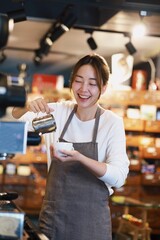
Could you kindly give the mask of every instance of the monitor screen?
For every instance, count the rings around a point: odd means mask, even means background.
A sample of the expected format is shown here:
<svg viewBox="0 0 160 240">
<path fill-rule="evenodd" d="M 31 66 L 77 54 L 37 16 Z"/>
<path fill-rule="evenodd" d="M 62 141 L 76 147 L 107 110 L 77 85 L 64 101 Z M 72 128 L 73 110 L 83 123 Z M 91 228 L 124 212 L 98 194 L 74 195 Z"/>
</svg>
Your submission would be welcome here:
<svg viewBox="0 0 160 240">
<path fill-rule="evenodd" d="M 19 153 L 24 154 L 26 153 L 27 139 L 27 123 L 25 122 L 14 122 L 0 121 L 0 153 L 9 153 L 14 154 Z"/>
</svg>

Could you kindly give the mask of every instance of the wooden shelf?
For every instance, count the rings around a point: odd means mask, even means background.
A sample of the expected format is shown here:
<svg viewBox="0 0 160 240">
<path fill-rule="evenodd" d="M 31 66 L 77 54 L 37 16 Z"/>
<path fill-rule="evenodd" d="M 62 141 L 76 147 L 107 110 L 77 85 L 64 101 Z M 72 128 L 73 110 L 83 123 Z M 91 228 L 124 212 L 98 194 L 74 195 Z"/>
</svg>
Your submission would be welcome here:
<svg viewBox="0 0 160 240">
<path fill-rule="evenodd" d="M 16 203 L 21 209 L 27 213 L 37 214 L 40 210 L 45 191 L 46 182 L 47 168 L 47 157 L 45 152 L 42 152 L 40 146 L 37 148 L 31 147 L 27 147 L 27 151 L 25 155 L 19 154 L 15 155 L 15 157 L 9 160 L 1 161 L 1 164 L 4 165 L 4 173 L 0 175 L 0 187 L 1 191 L 6 191 L 10 192 L 14 191 L 18 193 L 19 197 L 16 201 Z M 15 174 L 11 175 L 6 173 L 6 167 L 8 163 L 14 163 L 16 170 Z M 27 176 L 25 176 L 25 169 L 21 170 L 23 175 L 19 174 L 19 170 L 21 166 L 26 167 L 26 171 L 30 169 L 30 171 L 26 172 Z"/>
<path fill-rule="evenodd" d="M 141 184 L 147 186 L 159 186 L 160 188 L 160 173 L 145 173 L 147 174 L 142 174 L 142 179 Z"/>
<path fill-rule="evenodd" d="M 136 90 L 114 90 L 108 89 L 110 90 L 105 92 L 107 93 L 103 95 L 99 101 L 101 104 L 112 105 L 121 105 L 126 106 L 130 105 L 135 106 L 139 106 L 143 104 L 150 105 L 154 105 L 158 107 L 160 107 L 160 91 L 152 91 L 144 90 L 140 91 Z"/>
<path fill-rule="evenodd" d="M 144 130 L 147 132 L 156 133 L 160 133 L 160 121 L 145 121 L 145 125 Z"/>
<path fill-rule="evenodd" d="M 160 173 L 156 169 L 157 166 L 160 167 L 160 120 L 155 120 L 141 119 L 142 115 L 139 116 L 139 119 L 135 118 L 128 118 L 127 111 L 128 106 L 136 107 L 141 110 L 141 105 L 153 105 L 157 107 L 155 108 L 160 108 L 160 91 L 151 91 L 145 90 L 141 91 L 133 90 L 124 91 L 115 90 L 107 92 L 106 95 L 99 100 L 103 107 L 108 108 L 116 112 L 117 114 L 120 113 L 124 121 L 124 125 L 126 133 L 126 142 L 127 148 L 138 148 L 139 153 L 138 157 L 130 156 L 130 172 L 126 181 L 125 185 L 119 189 L 114 189 L 114 195 L 117 196 L 123 195 L 121 196 L 131 197 L 137 200 L 143 198 L 150 200 L 160 201 L 160 195 L 159 191 L 160 181 Z M 149 210 L 148 216 L 148 220 L 150 225 L 152 229 L 152 233 L 157 233 L 157 224 L 152 220 L 152 216 Z M 144 164 L 155 164 L 155 170 L 154 172 L 142 173 L 148 168 L 145 168 Z M 113 219 L 113 230 L 117 225 L 117 220 Z M 111 208 L 112 215 L 116 214 L 115 209 Z M 136 213 L 136 209 L 133 208 L 133 214 Z M 156 215 L 156 210 L 153 209 L 154 214 Z M 158 219 L 159 224 L 160 226 L 160 222 Z M 160 230 L 158 232 L 160 235 Z"/>
<path fill-rule="evenodd" d="M 126 131 L 144 131 L 144 120 L 138 119 L 134 119 L 124 118 L 124 126 Z"/>
</svg>

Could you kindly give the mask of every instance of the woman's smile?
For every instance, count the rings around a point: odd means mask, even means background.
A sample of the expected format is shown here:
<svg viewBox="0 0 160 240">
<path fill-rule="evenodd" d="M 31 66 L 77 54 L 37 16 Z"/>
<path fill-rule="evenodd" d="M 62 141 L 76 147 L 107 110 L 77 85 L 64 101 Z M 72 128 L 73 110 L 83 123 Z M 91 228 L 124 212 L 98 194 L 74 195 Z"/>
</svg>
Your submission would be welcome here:
<svg viewBox="0 0 160 240">
<path fill-rule="evenodd" d="M 79 98 L 81 98 L 83 100 L 89 99 L 91 96 L 84 95 L 80 94 L 78 94 Z"/>
</svg>

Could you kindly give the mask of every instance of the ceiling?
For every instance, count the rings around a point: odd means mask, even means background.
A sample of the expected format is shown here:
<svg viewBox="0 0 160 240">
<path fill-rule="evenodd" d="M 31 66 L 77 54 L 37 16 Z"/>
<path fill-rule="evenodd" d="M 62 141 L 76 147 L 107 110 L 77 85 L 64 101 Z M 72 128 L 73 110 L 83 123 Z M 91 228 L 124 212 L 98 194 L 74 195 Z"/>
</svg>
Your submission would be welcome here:
<svg viewBox="0 0 160 240">
<path fill-rule="evenodd" d="M 159 0 L 153 0 L 149 1 L 145 0 L 138 1 L 124 0 L 83 0 L 79 1 L 41 0 L 6 0 L 0 2 L 0 12 L 7 14 L 10 18 L 15 11 L 20 9 L 24 10 L 27 17 L 25 21 L 17 20 L 14 16 L 15 23 L 13 31 L 10 33 L 7 44 L 2 50 L 7 58 L 0 63 L 0 70 L 9 74 L 18 74 L 18 66 L 22 63 L 26 63 L 28 67 L 26 79 L 30 82 L 34 73 L 57 74 L 63 74 L 67 78 L 69 77 L 70 69 L 75 62 L 82 56 L 92 52 L 92 51 L 87 43 L 87 39 L 91 33 L 98 47 L 94 52 L 101 54 L 110 62 L 111 56 L 116 53 L 124 53 L 128 54 L 125 44 L 129 42 L 130 37 L 130 33 L 134 24 L 141 21 L 139 12 L 144 9 L 147 13 L 147 17 L 142 18 L 147 27 L 147 36 L 139 39 L 131 38 L 132 42 L 137 51 L 134 55 L 135 64 L 148 58 L 159 56 L 160 52 L 160 7 Z M 39 48 L 40 40 L 48 30 L 57 20 L 64 10 L 70 4 L 73 12 L 77 19 L 70 31 L 66 32 L 54 41 L 47 55 L 43 55 L 40 65 L 34 64 L 35 50 Z"/>
</svg>

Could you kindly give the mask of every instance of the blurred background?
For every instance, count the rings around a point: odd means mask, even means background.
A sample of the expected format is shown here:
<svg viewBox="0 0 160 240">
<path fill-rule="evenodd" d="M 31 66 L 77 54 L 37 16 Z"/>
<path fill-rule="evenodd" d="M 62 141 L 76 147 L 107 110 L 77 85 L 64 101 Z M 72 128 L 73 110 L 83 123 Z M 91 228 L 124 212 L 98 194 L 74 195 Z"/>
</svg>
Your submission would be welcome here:
<svg viewBox="0 0 160 240">
<path fill-rule="evenodd" d="M 98 0 L 74 1 L 44 0 L 7 0 L 0 2 L 0 12 L 6 15 L 14 20 L 14 25 L 13 29 L 10 33 L 6 44 L 0 52 L 0 71 L 6 72 L 12 75 L 17 75 L 22 71 L 26 70 L 25 78 L 28 84 L 32 84 L 34 73 L 41 73 L 55 75 L 59 74 L 64 76 L 64 84 L 67 88 L 71 69 L 74 64 L 79 58 L 88 53 L 95 52 L 104 56 L 108 62 L 112 70 L 111 60 L 113 55 L 118 53 L 134 56 L 133 65 L 142 64 L 146 63 L 150 58 L 154 59 L 156 65 L 159 64 L 160 42 L 160 7 L 159 0 L 142 0 L 138 1 L 134 0 L 114 0 L 110 1 Z M 140 29 L 133 33 L 138 24 Z"/>
</svg>

